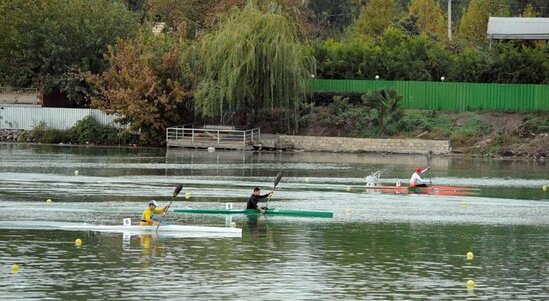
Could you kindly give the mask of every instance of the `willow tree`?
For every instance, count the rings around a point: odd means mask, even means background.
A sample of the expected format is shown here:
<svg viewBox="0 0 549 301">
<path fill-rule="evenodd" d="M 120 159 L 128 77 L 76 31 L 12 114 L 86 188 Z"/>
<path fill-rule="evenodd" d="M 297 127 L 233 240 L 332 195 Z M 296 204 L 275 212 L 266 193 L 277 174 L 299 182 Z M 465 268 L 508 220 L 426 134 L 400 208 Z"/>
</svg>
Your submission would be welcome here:
<svg viewBox="0 0 549 301">
<path fill-rule="evenodd" d="M 296 25 L 288 16 L 280 13 L 277 7 L 271 6 L 260 8 L 250 2 L 241 10 L 234 7 L 215 30 L 203 36 L 196 48 L 197 52 L 196 63 L 199 81 L 196 86 L 195 103 L 197 112 L 209 117 L 221 117 L 225 114 L 238 112 L 252 115 L 254 123 L 257 119 L 257 113 L 267 109 L 273 113 L 279 109 L 290 114 L 295 113 L 304 89 L 304 80 L 307 73 L 305 56 Z M 288 118 L 288 128 L 291 125 Z"/>
</svg>

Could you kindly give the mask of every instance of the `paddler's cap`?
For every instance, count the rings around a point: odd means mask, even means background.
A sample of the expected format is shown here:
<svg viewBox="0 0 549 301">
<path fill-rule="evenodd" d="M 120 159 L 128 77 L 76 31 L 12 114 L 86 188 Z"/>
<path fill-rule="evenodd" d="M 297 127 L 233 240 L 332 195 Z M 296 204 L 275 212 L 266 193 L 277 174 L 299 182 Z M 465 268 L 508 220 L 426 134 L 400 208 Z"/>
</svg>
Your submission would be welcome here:
<svg viewBox="0 0 549 301">
<path fill-rule="evenodd" d="M 417 167 L 416 170 L 417 173 L 421 173 L 422 169 L 419 167 Z"/>
<path fill-rule="evenodd" d="M 149 207 L 151 205 L 155 205 L 153 206 L 158 207 L 158 205 L 156 201 L 154 200 L 150 200 L 148 203 Z"/>
</svg>

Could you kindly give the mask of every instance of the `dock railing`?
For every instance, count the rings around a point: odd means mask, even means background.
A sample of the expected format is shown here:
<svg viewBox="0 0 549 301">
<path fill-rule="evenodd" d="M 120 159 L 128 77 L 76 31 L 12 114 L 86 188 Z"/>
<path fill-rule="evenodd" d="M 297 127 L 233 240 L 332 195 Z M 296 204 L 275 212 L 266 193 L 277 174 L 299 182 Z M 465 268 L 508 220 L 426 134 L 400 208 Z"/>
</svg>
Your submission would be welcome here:
<svg viewBox="0 0 549 301">
<path fill-rule="evenodd" d="M 251 147 L 253 143 L 260 140 L 260 128 L 240 130 L 230 126 L 205 125 L 200 128 L 196 128 L 191 124 L 177 126 L 166 128 L 167 146 L 194 147 L 212 147 L 232 149 L 245 149 Z"/>
</svg>

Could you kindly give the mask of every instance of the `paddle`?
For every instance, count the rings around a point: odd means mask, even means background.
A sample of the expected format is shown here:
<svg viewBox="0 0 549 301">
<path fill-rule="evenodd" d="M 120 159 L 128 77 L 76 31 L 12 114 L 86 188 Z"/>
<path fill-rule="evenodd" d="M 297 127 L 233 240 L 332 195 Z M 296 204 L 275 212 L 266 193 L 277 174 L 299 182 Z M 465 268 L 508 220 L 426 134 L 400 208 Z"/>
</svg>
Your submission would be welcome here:
<svg viewBox="0 0 549 301">
<path fill-rule="evenodd" d="M 272 189 L 273 193 L 279 183 L 282 177 L 282 172 L 279 172 L 276 177 L 274 182 L 273 191 Z M 267 200 L 265 208 L 267 209 L 268 207 L 268 201 L 271 199 L 271 195 L 270 195 Z"/>
<path fill-rule="evenodd" d="M 429 169 L 429 170 L 430 172 L 430 162 L 432 157 L 432 150 L 429 150 L 429 151 L 426 156 L 427 162 L 427 166 Z M 429 171 L 429 173 L 430 186 L 431 184 L 432 186 L 431 175 Z"/>
<path fill-rule="evenodd" d="M 170 207 L 172 203 L 175 199 L 178 194 L 179 194 L 183 187 L 183 186 L 184 185 L 180 184 L 178 185 L 177 185 L 173 193 L 172 199 L 171 200 L 168 205 L 168 207 Z M 167 211 L 167 210 L 162 213 L 162 217 L 157 226 L 156 231 L 157 231 L 163 221 L 164 218 Z"/>
</svg>

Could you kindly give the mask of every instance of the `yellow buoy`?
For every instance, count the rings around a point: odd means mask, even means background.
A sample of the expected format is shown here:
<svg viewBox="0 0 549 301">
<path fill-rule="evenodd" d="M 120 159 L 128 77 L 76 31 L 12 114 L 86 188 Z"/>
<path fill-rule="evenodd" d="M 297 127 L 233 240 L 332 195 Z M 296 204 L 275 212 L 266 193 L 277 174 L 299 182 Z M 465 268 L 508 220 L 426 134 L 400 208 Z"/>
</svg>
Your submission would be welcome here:
<svg viewBox="0 0 549 301">
<path fill-rule="evenodd" d="M 231 222 L 231 227 L 235 228 L 236 227 L 236 223 L 235 222 Z"/>
<path fill-rule="evenodd" d="M 79 175 L 79 171 L 77 170 L 75 170 L 74 173 L 75 176 L 78 176 Z"/>
<path fill-rule="evenodd" d="M 19 270 L 19 266 L 17 264 L 13 264 L 11 267 L 11 272 L 13 273 L 17 273 Z"/>
<path fill-rule="evenodd" d="M 186 192 L 185 195 L 185 199 L 190 199 L 191 198 L 191 194 L 188 192 Z"/>
<path fill-rule="evenodd" d="M 47 199 L 46 203 L 49 204 L 53 203 L 52 202 L 52 200 L 51 199 Z"/>
<path fill-rule="evenodd" d="M 351 191 L 351 186 L 347 186 L 346 189 L 346 191 Z"/>
<path fill-rule="evenodd" d="M 466 256 L 467 260 L 471 260 L 475 257 L 474 256 L 473 252 L 469 252 L 471 251 L 467 252 Z"/>
<path fill-rule="evenodd" d="M 463 202 L 462 204 L 463 206 L 467 206 L 468 204 L 468 202 Z"/>
<path fill-rule="evenodd" d="M 474 281 L 470 279 L 471 280 L 468 280 L 466 284 L 467 286 L 467 288 L 472 289 L 475 287 L 475 283 Z"/>
<path fill-rule="evenodd" d="M 306 179 L 305 177 L 305 182 L 308 183 L 310 181 L 308 177 Z"/>
<path fill-rule="evenodd" d="M 74 243 L 75 243 L 76 246 L 81 246 L 82 244 L 82 240 L 78 238 L 79 239 L 76 239 Z"/>
<path fill-rule="evenodd" d="M 543 191 L 547 191 L 548 187 L 547 185 L 543 185 L 542 189 Z"/>
<path fill-rule="evenodd" d="M 351 214 L 352 210 L 348 208 L 347 210 L 346 208 L 346 214 Z"/>
</svg>

